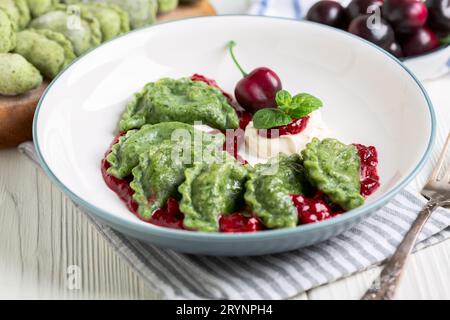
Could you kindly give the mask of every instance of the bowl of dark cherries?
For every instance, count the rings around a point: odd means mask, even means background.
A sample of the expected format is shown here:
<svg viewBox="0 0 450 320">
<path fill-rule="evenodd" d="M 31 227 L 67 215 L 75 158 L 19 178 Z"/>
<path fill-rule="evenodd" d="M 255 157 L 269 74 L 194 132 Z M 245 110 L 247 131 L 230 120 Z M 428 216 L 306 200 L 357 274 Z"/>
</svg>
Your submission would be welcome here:
<svg viewBox="0 0 450 320">
<path fill-rule="evenodd" d="M 450 0 L 353 0 L 345 7 L 339 1 L 323 0 L 315 3 L 309 10 L 306 16 L 307 20 L 316 22 L 344 30 L 370 41 L 398 58 L 422 80 L 436 78 L 450 71 Z"/>
</svg>

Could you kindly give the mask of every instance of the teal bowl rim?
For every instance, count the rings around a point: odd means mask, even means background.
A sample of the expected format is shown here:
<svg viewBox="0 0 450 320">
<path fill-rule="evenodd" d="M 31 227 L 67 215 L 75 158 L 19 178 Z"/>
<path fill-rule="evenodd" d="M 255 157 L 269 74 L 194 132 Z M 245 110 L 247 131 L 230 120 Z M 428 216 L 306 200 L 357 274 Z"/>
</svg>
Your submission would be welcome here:
<svg viewBox="0 0 450 320">
<path fill-rule="evenodd" d="M 221 15 L 223 16 L 196 17 L 173 21 L 165 22 L 132 31 L 130 33 L 143 32 L 150 28 L 157 28 L 163 25 L 178 23 L 182 21 L 198 19 L 221 19 L 229 17 L 240 17 L 256 19 L 268 19 L 286 20 L 295 23 L 301 23 L 314 24 L 318 27 L 342 33 L 359 41 L 364 42 L 386 55 L 400 66 L 413 78 L 426 100 L 430 114 L 431 122 L 431 133 L 426 151 L 417 165 L 408 176 L 401 181 L 398 186 L 386 193 L 381 198 L 374 202 L 355 209 L 335 218 L 312 224 L 301 225 L 294 228 L 269 230 L 252 233 L 208 233 L 179 230 L 161 227 L 150 224 L 145 224 L 140 221 L 133 222 L 121 217 L 112 216 L 106 211 L 100 209 L 79 197 L 62 183 L 51 170 L 43 158 L 40 148 L 37 133 L 38 118 L 40 109 L 47 94 L 55 82 L 72 66 L 82 58 L 105 44 L 128 35 L 128 33 L 108 41 L 97 47 L 90 50 L 75 60 L 49 84 L 38 103 L 33 122 L 33 138 L 38 158 L 44 171 L 65 194 L 74 201 L 102 220 L 115 226 L 119 229 L 124 228 L 140 234 L 154 235 L 160 237 L 183 240 L 211 241 L 218 242 L 223 240 L 230 241 L 255 241 L 286 237 L 297 233 L 310 232 L 332 226 L 349 222 L 360 216 L 365 216 L 384 205 L 405 187 L 421 170 L 429 157 L 435 140 L 436 132 L 436 117 L 432 102 L 423 86 L 414 74 L 395 57 L 386 51 L 368 41 L 344 31 L 313 22 L 292 20 L 287 18 L 244 15 Z"/>
</svg>

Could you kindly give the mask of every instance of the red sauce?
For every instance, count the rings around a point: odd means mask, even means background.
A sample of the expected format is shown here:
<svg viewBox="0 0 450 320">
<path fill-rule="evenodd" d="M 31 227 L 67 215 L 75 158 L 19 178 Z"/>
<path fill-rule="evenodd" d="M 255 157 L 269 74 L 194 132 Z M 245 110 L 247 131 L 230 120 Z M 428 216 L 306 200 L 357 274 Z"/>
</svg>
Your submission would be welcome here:
<svg viewBox="0 0 450 320">
<path fill-rule="evenodd" d="M 258 130 L 259 135 L 260 135 L 267 138 L 277 137 L 287 135 L 293 135 L 298 134 L 305 130 L 309 121 L 310 118 L 311 117 L 307 116 L 302 118 L 293 120 L 292 122 L 287 125 L 283 126 L 275 127 L 271 129 L 265 130 Z"/>
<path fill-rule="evenodd" d="M 163 208 L 158 209 L 153 213 L 150 221 L 149 222 L 155 225 L 169 228 L 178 229 L 185 229 L 183 225 L 184 215 L 179 209 L 179 205 L 178 201 L 174 198 L 169 198 L 166 204 Z"/>
<path fill-rule="evenodd" d="M 232 213 L 234 214 L 225 215 L 220 217 L 219 222 L 220 228 L 220 232 L 232 233 L 241 232 L 255 232 L 263 230 L 263 226 L 261 222 L 258 218 L 254 217 L 247 217 L 239 213 Z"/>
<path fill-rule="evenodd" d="M 318 222 L 329 219 L 338 215 L 342 214 L 344 211 L 338 206 L 330 204 L 326 196 L 322 192 L 317 192 L 311 199 L 302 195 L 291 195 L 292 200 L 297 209 L 298 214 L 299 224 L 306 224 Z"/>
<path fill-rule="evenodd" d="M 378 161 L 378 156 L 376 148 L 373 146 L 366 146 L 359 144 L 353 144 L 357 148 L 360 156 L 361 162 L 361 196 L 367 197 L 374 193 L 378 189 L 380 185 L 380 180 L 377 169 Z"/>
</svg>

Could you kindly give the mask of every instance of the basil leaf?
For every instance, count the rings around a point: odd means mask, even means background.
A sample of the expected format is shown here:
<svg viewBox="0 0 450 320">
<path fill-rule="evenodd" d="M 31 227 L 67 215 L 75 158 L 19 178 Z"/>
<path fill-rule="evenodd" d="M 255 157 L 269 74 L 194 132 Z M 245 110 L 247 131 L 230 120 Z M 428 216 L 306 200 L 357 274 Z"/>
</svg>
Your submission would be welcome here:
<svg viewBox="0 0 450 320">
<path fill-rule="evenodd" d="M 287 106 L 291 104 L 292 100 L 292 96 L 291 95 L 288 91 L 284 90 L 281 90 L 277 92 L 276 97 L 276 102 L 279 107 L 283 106 Z"/>
<path fill-rule="evenodd" d="M 293 97 L 291 104 L 288 108 L 283 111 L 287 113 L 292 117 L 295 118 L 300 118 L 304 117 L 323 106 L 322 101 L 317 98 L 309 94 L 305 93 L 301 93 Z"/>
<path fill-rule="evenodd" d="M 266 109 L 261 109 L 254 114 L 253 119 L 253 124 L 255 128 L 260 129 L 268 129 L 289 124 L 293 119 L 288 115 L 279 109 L 269 108 L 264 108 Z"/>
</svg>

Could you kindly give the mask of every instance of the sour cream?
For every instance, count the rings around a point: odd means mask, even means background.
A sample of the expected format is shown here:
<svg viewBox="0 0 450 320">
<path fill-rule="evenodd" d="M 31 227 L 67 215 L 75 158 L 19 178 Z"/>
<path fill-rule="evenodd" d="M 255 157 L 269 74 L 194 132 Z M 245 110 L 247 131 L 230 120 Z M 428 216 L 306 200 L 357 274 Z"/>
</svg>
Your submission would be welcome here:
<svg viewBox="0 0 450 320">
<path fill-rule="evenodd" d="M 321 139 L 330 137 L 330 131 L 325 124 L 319 110 L 317 110 L 310 114 L 310 118 L 306 128 L 300 133 L 293 135 L 284 135 L 277 137 L 268 138 L 259 134 L 257 129 L 253 126 L 253 122 L 250 122 L 245 131 L 245 150 L 242 154 L 248 154 L 253 159 L 262 159 L 266 160 L 275 156 L 279 153 L 291 154 L 298 153 L 303 150 L 310 141 L 315 137 Z"/>
</svg>

